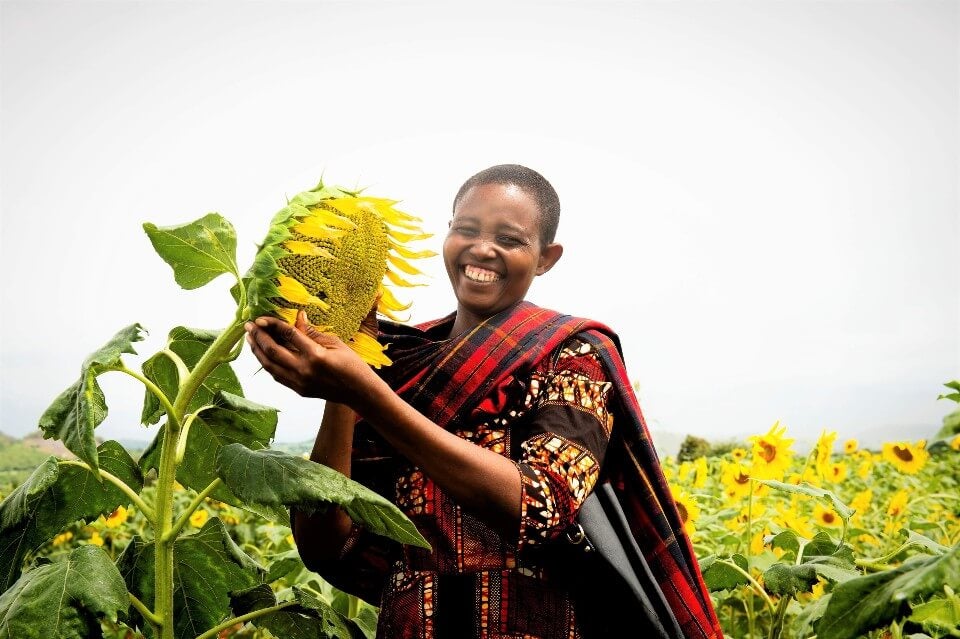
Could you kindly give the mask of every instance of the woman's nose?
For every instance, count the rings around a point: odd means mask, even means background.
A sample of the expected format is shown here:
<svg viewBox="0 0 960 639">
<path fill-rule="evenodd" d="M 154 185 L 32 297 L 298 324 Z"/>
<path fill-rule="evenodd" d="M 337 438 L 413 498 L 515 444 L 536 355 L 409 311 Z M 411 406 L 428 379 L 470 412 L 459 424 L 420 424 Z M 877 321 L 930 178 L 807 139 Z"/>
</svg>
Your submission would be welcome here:
<svg viewBox="0 0 960 639">
<path fill-rule="evenodd" d="M 484 236 L 479 236 L 474 239 L 470 248 L 471 252 L 478 257 L 488 258 L 496 255 L 494 239 Z"/>
</svg>

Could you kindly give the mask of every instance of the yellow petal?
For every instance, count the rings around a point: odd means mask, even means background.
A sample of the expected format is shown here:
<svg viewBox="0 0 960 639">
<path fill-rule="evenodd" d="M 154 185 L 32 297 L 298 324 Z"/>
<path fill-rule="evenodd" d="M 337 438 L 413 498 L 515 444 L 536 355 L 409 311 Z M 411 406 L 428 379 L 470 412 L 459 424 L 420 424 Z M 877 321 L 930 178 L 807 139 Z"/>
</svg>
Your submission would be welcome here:
<svg viewBox="0 0 960 639">
<path fill-rule="evenodd" d="M 410 259 L 418 259 L 430 257 L 437 255 L 433 250 L 412 251 L 404 246 L 391 243 L 394 250 L 402 257 Z"/>
<path fill-rule="evenodd" d="M 320 239 L 337 239 L 347 234 L 347 230 L 334 228 L 322 224 L 313 218 L 308 218 L 303 221 L 291 227 L 296 232 L 311 238 Z"/>
<path fill-rule="evenodd" d="M 336 259 L 336 257 L 326 249 L 310 242 L 298 240 L 289 240 L 283 243 L 284 248 L 292 254 L 296 255 L 317 256 L 332 259 Z"/>
<path fill-rule="evenodd" d="M 397 242 L 404 243 L 412 241 L 416 241 L 426 239 L 434 235 L 430 233 L 406 233 L 392 229 L 388 229 L 388 236 Z"/>
<path fill-rule="evenodd" d="M 353 336 L 352 340 L 348 343 L 349 347 L 353 350 L 366 362 L 376 368 L 385 365 L 389 365 L 393 363 L 384 353 L 385 347 L 372 337 L 360 331 Z"/>
<path fill-rule="evenodd" d="M 402 258 L 389 252 L 387 258 L 389 263 L 401 271 L 410 275 L 421 275 L 422 272 L 409 264 Z"/>
<path fill-rule="evenodd" d="M 349 219 L 336 214 L 336 213 L 320 207 L 310 208 L 310 217 L 303 221 L 313 221 L 330 227 L 348 230 L 354 230 L 357 228 L 356 224 Z"/>
<path fill-rule="evenodd" d="M 293 309 L 282 307 L 278 307 L 275 312 L 280 318 L 284 320 L 291 325 L 295 324 L 296 320 L 297 313 L 297 309 Z"/>
<path fill-rule="evenodd" d="M 377 310 L 377 311 L 393 321 L 401 323 L 407 323 L 410 319 L 410 315 L 402 316 L 398 315 L 388 308 L 385 307 L 385 305 L 379 304 Z"/>
<path fill-rule="evenodd" d="M 405 305 L 398 301 L 389 288 L 385 287 L 381 287 L 382 291 L 378 307 L 396 311 L 403 311 L 408 309 L 412 306 L 412 302 Z"/>
<path fill-rule="evenodd" d="M 293 278 L 285 275 L 278 275 L 279 284 L 278 289 L 281 296 L 292 303 L 304 305 L 315 305 L 325 310 L 329 310 L 329 305 L 324 301 L 309 293 L 305 287 L 300 282 Z"/>
<path fill-rule="evenodd" d="M 421 283 L 412 283 L 407 281 L 402 278 L 392 270 L 389 269 L 386 271 L 386 275 L 390 281 L 392 283 L 397 286 L 408 287 L 424 286 L 427 284 Z"/>
</svg>

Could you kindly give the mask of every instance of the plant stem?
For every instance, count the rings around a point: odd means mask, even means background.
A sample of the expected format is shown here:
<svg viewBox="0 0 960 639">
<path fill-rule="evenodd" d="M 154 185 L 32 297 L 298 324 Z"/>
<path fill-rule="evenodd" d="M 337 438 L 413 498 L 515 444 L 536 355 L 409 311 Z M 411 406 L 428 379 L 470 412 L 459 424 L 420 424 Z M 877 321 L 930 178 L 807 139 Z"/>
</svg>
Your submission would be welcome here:
<svg viewBox="0 0 960 639">
<path fill-rule="evenodd" d="M 213 480 L 210 484 L 199 493 L 179 516 L 172 526 L 168 534 L 170 539 L 175 538 L 186 524 L 190 516 L 209 494 L 219 486 L 223 481 L 219 478 Z"/>
<path fill-rule="evenodd" d="M 223 362 L 244 333 L 239 309 L 236 318 L 213 342 L 187 377 L 181 380 L 176 398 L 172 405 L 167 401 L 164 406 L 168 414 L 158 469 L 155 528 L 155 613 L 160 620 L 159 639 L 174 639 L 173 600 L 173 590 L 174 544 L 176 539 L 173 520 L 173 488 L 176 478 L 178 445 L 181 435 L 181 425 L 184 414 L 195 394 L 209 374 Z M 217 632 L 207 632 L 204 636 L 216 637 Z"/>
<path fill-rule="evenodd" d="M 783 629 L 785 614 L 792 597 L 788 596 L 783 596 L 779 601 L 773 619 L 768 637 L 768 639 L 780 639 Z"/>
<path fill-rule="evenodd" d="M 155 518 L 155 514 L 153 509 L 143 501 L 141 497 L 127 484 L 121 479 L 101 468 L 99 470 L 100 476 L 112 483 L 124 493 L 152 523 Z M 57 464 L 77 466 L 93 472 L 92 468 L 85 462 L 74 460 L 61 460 Z"/>
<path fill-rule="evenodd" d="M 115 367 L 107 368 L 103 371 L 113 371 L 125 373 L 141 382 L 160 402 L 167 414 L 169 419 L 174 419 L 179 426 L 179 416 L 174 414 L 174 408 L 169 399 L 163 391 L 150 380 L 144 376 L 122 365 Z"/>
<path fill-rule="evenodd" d="M 249 613 L 228 620 L 208 630 L 202 634 L 197 636 L 196 639 L 212 639 L 218 636 L 219 632 L 232 627 L 239 623 L 243 623 L 262 616 L 273 613 L 296 604 L 296 601 L 286 601 L 270 607 L 259 609 Z"/>
<path fill-rule="evenodd" d="M 763 587 L 746 571 L 745 571 L 733 562 L 725 560 L 718 560 L 719 563 L 722 563 L 732 568 L 747 578 L 757 593 L 761 595 L 767 605 L 773 614 L 775 611 L 775 607 L 772 601 L 766 593 Z"/>
<path fill-rule="evenodd" d="M 144 618 L 153 625 L 159 627 L 160 622 L 160 618 L 147 608 L 145 604 L 132 593 L 128 593 L 131 603 Z"/>
</svg>

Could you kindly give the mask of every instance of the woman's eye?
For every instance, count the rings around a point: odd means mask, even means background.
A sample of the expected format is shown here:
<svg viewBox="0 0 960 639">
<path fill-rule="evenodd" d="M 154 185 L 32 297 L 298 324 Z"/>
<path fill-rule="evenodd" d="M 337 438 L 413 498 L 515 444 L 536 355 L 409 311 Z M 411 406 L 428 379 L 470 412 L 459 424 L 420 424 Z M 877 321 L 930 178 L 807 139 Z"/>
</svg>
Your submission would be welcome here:
<svg viewBox="0 0 960 639">
<path fill-rule="evenodd" d="M 505 246 L 516 247 L 524 244 L 523 240 L 519 238 L 508 236 L 499 236 L 497 239 L 498 242 Z"/>
<path fill-rule="evenodd" d="M 466 237 L 475 237 L 477 234 L 477 230 L 469 227 L 454 226 L 451 230 L 456 233 Z"/>
</svg>

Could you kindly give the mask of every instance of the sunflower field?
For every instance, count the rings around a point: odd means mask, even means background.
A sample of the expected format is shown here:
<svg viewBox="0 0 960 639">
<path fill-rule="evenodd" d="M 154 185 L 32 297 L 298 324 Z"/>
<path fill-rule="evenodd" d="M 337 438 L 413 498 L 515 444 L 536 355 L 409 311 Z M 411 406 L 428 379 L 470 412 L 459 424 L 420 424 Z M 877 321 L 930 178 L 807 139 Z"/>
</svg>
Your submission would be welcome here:
<svg viewBox="0 0 960 639">
<path fill-rule="evenodd" d="M 955 424 L 959 411 L 949 415 L 935 442 L 901 441 L 884 443 L 879 451 L 861 448 L 856 440 L 838 441 L 838 433 L 824 430 L 811 451 L 796 451 L 786 428 L 778 423 L 725 454 L 682 461 L 665 457 L 663 466 L 726 635 L 735 638 L 851 639 L 857 637 L 880 639 L 960 637 L 960 435 Z M 960 382 L 946 384 L 955 392 L 940 397 L 960 401 Z"/>
</svg>

